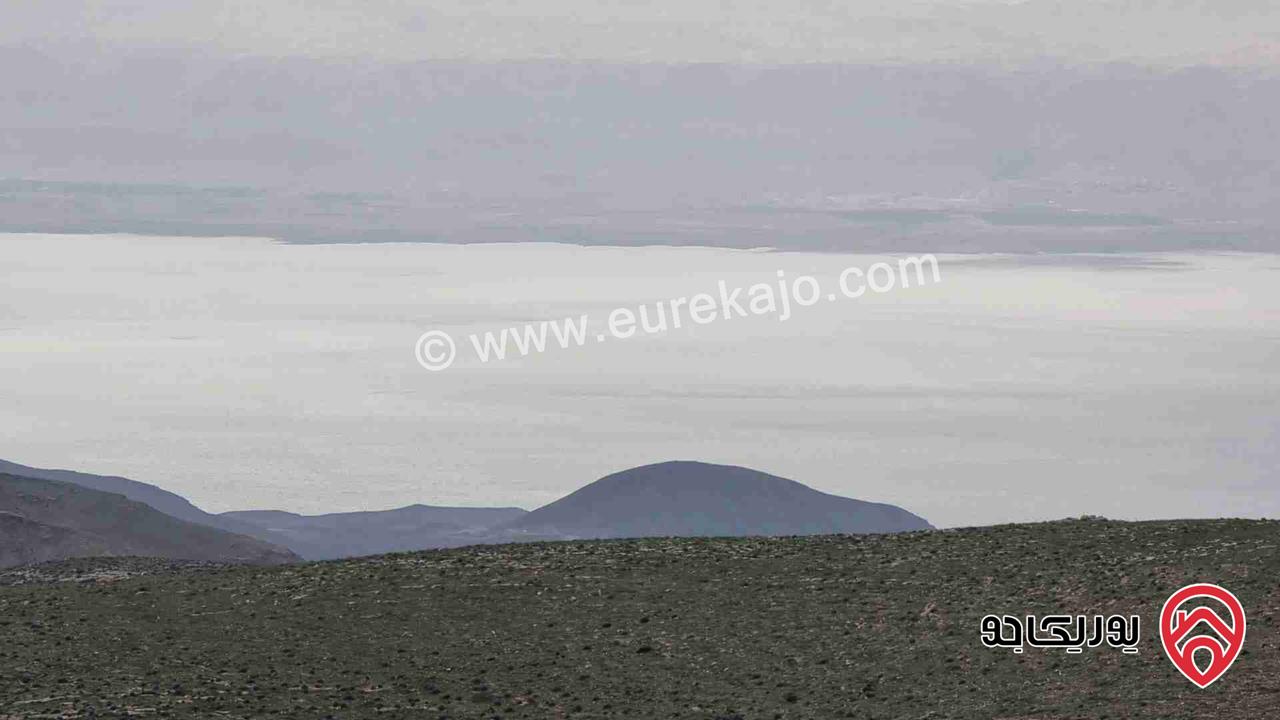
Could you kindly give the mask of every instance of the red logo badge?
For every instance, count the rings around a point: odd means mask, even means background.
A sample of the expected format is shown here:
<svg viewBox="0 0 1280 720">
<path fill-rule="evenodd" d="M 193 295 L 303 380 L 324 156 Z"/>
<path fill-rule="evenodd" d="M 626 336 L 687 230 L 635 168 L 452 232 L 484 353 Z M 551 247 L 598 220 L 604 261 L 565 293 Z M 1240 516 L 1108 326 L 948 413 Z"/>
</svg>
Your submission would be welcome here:
<svg viewBox="0 0 1280 720">
<path fill-rule="evenodd" d="M 1177 669 L 1190 681 L 1202 689 L 1207 687 L 1223 675 L 1232 664 L 1240 652 L 1245 639 L 1246 619 L 1241 602 L 1229 591 L 1213 584 L 1192 584 L 1177 590 L 1164 604 L 1160 619 L 1161 640 L 1166 653 Z M 1189 611 L 1179 607 L 1197 598 L 1210 598 L 1222 604 L 1229 613 L 1229 620 L 1224 620 L 1213 607 L 1203 604 Z M 1210 661 L 1202 671 L 1195 661 L 1196 652 L 1202 650 L 1209 654 Z M 1191 635 L 1198 629 L 1201 634 Z"/>
</svg>

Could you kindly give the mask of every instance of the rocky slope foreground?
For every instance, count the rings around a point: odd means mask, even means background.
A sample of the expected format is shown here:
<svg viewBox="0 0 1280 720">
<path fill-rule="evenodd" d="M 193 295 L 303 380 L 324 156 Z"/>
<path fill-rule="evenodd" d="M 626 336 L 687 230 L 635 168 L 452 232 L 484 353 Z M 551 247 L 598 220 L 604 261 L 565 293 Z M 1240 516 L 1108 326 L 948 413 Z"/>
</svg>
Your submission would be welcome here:
<svg viewBox="0 0 1280 720">
<path fill-rule="evenodd" d="M 1265 521 L 1194 521 L 1139 523 L 1078 521 L 897 535 L 756 539 L 625 540 L 489 546 L 280 567 L 184 567 L 146 561 L 85 561 L 12 570 L 0 581 L 0 671 L 0 718 L 120 716 L 261 718 L 933 718 L 1257 718 L 1273 716 L 1280 701 L 1280 640 L 1274 622 L 1280 606 L 1280 523 Z M 1222 679 L 1202 692 L 1176 673 L 1160 648 L 1155 615 L 1172 591 L 1191 581 L 1214 581 L 1237 593 L 1250 618 L 1244 652 Z M 1105 646 L 1074 654 L 1030 647 L 1022 656 L 980 644 L 979 621 L 986 613 L 1138 613 L 1143 621 L 1140 653 L 1131 656 Z"/>
<path fill-rule="evenodd" d="M 289 551 L 256 539 L 177 519 L 118 494 L 98 491 L 72 484 L 0 473 L 0 567 L 85 556 L 148 556 L 229 562 L 276 563 L 298 561 L 298 557 Z"/>
</svg>

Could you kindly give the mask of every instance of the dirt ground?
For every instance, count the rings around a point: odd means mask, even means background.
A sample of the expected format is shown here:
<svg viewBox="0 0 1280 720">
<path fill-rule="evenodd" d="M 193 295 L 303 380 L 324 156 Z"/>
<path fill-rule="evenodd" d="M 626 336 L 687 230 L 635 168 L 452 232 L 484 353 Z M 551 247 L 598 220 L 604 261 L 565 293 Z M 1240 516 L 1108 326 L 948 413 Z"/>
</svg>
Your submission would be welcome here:
<svg viewBox="0 0 1280 720">
<path fill-rule="evenodd" d="M 659 539 L 488 546 L 276 567 L 193 566 L 142 560 L 73 561 L 0 574 L 0 718 L 176 717 L 223 718 L 851 718 L 872 719 L 1259 718 L 1280 716 L 1280 641 L 1274 623 L 1280 600 L 1280 521 L 1115 522 L 1083 520 L 899 535 L 753 539 Z M 1244 651 L 1220 681 L 1201 691 L 1177 673 L 1159 645 L 1158 612 L 1170 593 L 1190 582 L 1216 582 L 1237 594 L 1249 617 Z M 1075 654 L 1031 647 L 1021 654 L 980 644 L 980 619 L 987 614 L 1140 614 L 1143 622 L 1139 654 L 1129 655 L 1105 645 Z"/>
</svg>

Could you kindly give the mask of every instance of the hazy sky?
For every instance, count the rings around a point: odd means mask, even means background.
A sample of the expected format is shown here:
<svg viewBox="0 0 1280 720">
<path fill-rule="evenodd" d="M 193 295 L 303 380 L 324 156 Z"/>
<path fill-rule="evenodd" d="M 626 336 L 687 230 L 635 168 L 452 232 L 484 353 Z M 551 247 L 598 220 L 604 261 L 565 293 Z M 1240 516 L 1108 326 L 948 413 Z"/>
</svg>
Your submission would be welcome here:
<svg viewBox="0 0 1280 720">
<path fill-rule="evenodd" d="M 37 43 L 88 40 L 126 46 L 189 46 L 271 55 L 352 56 L 400 60 L 432 58 L 500 59 L 559 58 L 635 61 L 810 62 L 1024 60 L 1037 57 L 1082 61 L 1129 60 L 1160 64 L 1274 64 L 1280 56 L 1280 10 L 1272 0 L 800 0 L 626 2 L 617 0 L 436 0 L 428 3 L 405 0 L 197 0 L 179 3 L 160 0 L 46 0 L 8 4 L 0 28 L 0 43 Z"/>
<path fill-rule="evenodd" d="M 0 235 L 0 458 L 30 465 L 123 475 L 174 490 L 210 510 L 273 508 L 310 512 L 380 509 L 413 503 L 538 506 L 616 470 L 660 460 L 691 459 L 751 466 L 847 496 L 899 504 L 939 525 L 982 524 L 1098 513 L 1119 518 L 1280 515 L 1277 408 L 1280 404 L 1280 262 L 1274 255 L 947 257 L 940 285 L 809 307 L 786 322 L 755 316 L 487 365 L 465 355 L 448 371 L 429 374 L 413 360 L 413 342 L 429 328 L 464 334 L 586 312 L 600 320 L 611 308 L 714 291 L 720 278 L 737 287 L 809 272 L 826 285 L 847 265 L 869 266 L 867 256 L 662 247 L 633 248 L 532 244 L 285 245 L 263 240 Z"/>
</svg>

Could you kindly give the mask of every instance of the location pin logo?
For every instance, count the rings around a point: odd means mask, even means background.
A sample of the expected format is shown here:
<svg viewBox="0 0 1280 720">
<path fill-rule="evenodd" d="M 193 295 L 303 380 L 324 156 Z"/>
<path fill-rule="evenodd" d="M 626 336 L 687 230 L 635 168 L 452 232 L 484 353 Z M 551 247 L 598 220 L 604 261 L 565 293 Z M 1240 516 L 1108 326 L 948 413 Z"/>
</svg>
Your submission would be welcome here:
<svg viewBox="0 0 1280 720">
<path fill-rule="evenodd" d="M 1160 619 L 1160 631 L 1164 650 L 1174 665 L 1187 679 L 1203 690 L 1224 674 L 1240 653 L 1245 639 L 1246 621 L 1244 610 L 1236 596 L 1224 588 L 1211 584 L 1192 584 L 1178 590 L 1164 603 Z M 1200 604 L 1193 602 L 1199 598 L 1208 598 L 1218 601 L 1230 613 L 1226 620 L 1218 614 L 1216 603 Z M 1196 662 L 1197 650 L 1201 658 L 1201 665 Z"/>
</svg>

